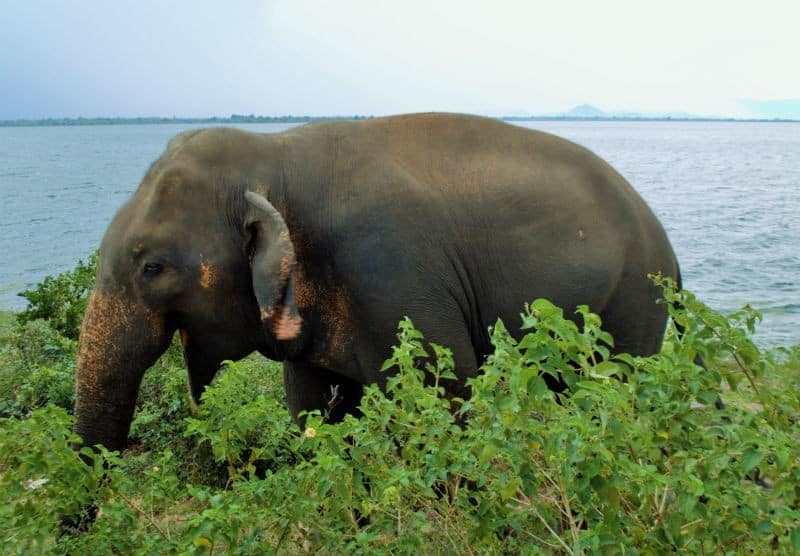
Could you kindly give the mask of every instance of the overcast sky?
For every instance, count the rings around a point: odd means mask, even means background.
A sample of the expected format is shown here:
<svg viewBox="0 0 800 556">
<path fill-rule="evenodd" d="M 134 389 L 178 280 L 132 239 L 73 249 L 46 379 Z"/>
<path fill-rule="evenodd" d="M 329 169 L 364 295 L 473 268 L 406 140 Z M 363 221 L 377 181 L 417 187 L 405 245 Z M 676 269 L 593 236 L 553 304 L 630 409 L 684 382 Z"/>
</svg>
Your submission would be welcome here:
<svg viewBox="0 0 800 556">
<path fill-rule="evenodd" d="M 517 113 L 552 114 L 586 102 L 607 110 L 654 112 L 681 111 L 707 115 L 746 116 L 759 105 L 746 100 L 800 99 L 800 0 L 642 0 L 418 1 L 194 0 L 188 1 L 0 0 L 0 119 L 93 116 L 226 116 L 233 113 L 267 115 L 317 115 L 382 114 L 430 110 L 472 112 L 496 115 Z"/>
</svg>

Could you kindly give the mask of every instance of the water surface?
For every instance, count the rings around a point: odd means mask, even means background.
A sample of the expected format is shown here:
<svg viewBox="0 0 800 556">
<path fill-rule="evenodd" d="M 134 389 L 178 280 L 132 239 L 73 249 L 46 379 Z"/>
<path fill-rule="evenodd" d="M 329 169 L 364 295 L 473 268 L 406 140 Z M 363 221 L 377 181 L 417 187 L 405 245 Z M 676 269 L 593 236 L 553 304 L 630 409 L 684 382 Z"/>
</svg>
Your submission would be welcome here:
<svg viewBox="0 0 800 556">
<path fill-rule="evenodd" d="M 631 182 L 657 214 L 668 233 L 681 263 L 684 285 L 717 310 L 733 311 L 748 303 L 765 313 L 758 339 L 764 345 L 800 343 L 800 167 L 800 123 L 701 122 L 558 122 L 522 122 L 517 124 L 554 133 L 584 145 L 606 159 Z M 73 268 L 76 260 L 87 256 L 96 248 L 115 211 L 128 199 L 152 161 L 157 158 L 173 135 L 197 125 L 166 125 L 0 128 L 0 251 L 6 258 L 0 270 L 0 308 L 22 309 L 24 301 L 15 294 L 41 280 L 44 276 Z M 253 131 L 278 132 L 294 124 L 255 124 L 236 126 Z"/>
</svg>

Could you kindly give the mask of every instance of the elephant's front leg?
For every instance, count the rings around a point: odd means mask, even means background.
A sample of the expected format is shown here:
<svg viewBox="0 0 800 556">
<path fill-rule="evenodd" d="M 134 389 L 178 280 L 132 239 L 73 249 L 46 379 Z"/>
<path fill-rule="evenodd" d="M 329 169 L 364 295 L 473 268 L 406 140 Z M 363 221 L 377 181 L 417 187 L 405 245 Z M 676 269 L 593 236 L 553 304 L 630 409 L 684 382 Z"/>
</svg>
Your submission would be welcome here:
<svg viewBox="0 0 800 556">
<path fill-rule="evenodd" d="M 326 369 L 304 363 L 284 361 L 284 376 L 286 396 L 289 409 L 294 419 L 300 426 L 304 426 L 305 418 L 298 415 L 304 411 L 320 410 L 326 422 L 335 423 L 341 421 L 346 414 L 360 416 L 358 408 L 363 392 L 362 384 Z"/>
</svg>

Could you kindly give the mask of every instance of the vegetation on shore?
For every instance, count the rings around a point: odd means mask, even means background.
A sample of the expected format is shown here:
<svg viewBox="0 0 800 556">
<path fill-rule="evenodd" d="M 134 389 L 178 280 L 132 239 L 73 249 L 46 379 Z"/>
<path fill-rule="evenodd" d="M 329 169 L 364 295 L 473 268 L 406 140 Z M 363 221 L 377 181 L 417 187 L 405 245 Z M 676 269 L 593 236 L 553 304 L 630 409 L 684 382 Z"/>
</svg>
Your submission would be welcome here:
<svg viewBox="0 0 800 556">
<path fill-rule="evenodd" d="M 241 115 L 234 114 L 227 117 L 118 117 L 88 117 L 0 120 L 0 127 L 40 127 L 132 125 L 173 124 L 196 124 L 219 125 L 229 124 L 292 123 L 298 124 L 316 121 L 349 120 L 369 119 L 375 117 L 371 115 L 311 116 L 297 116 L 293 115 L 277 116 Z M 788 119 L 749 119 L 714 117 L 688 116 L 609 115 L 581 116 L 559 115 L 547 115 L 541 116 L 527 115 L 525 116 L 499 116 L 500 120 L 511 122 L 538 121 L 600 121 L 611 122 L 615 121 L 634 122 L 765 122 L 778 123 L 799 121 Z"/>
<path fill-rule="evenodd" d="M 283 401 L 280 365 L 255 356 L 227 365 L 197 408 L 189 402 L 179 346 L 173 345 L 145 376 L 131 433 L 131 448 L 124 454 L 81 452 L 94 463 L 87 467 L 70 447 L 76 339 L 95 260 L 91 259 L 69 273 L 46 280 L 25 294 L 31 305 L 23 314 L 0 318 L 0 510 L 3 553 L 277 553 L 297 554 L 642 553 L 795 553 L 800 550 L 800 346 L 763 352 L 749 340 L 760 315 L 748 307 L 729 317 L 715 313 L 692 296 L 659 279 L 674 319 L 686 329 L 681 337 L 670 328 L 661 353 L 647 358 L 609 355 L 612 339 L 602 330 L 599 318 L 581 308 L 585 325 L 581 330 L 546 300 L 533 301 L 521 316 L 527 335 L 515 342 L 500 321 L 491 331 L 495 352 L 471 384 L 469 400 L 446 399 L 442 385 L 452 378 L 452 356 L 446 348 L 427 344 L 409 320 L 403 321 L 386 370 L 394 372 L 386 392 L 368 387 L 362 405 L 363 417 L 331 425 L 313 413 L 302 430 L 293 425 Z M 89 533 L 56 541 L 59 514 L 73 515 L 91 501 L 101 510 Z M 570 396 L 556 396 L 545 387 L 543 374 L 561 374 L 572 388 Z M 705 358 L 707 370 L 694 364 L 697 354 Z M 713 408 L 719 396 L 728 404 L 723 410 Z"/>
<path fill-rule="evenodd" d="M 296 116 L 292 115 L 280 116 L 272 116 L 242 115 L 234 114 L 228 117 L 199 117 L 195 118 L 187 117 L 134 117 L 130 118 L 116 117 L 93 117 L 30 119 L 0 120 L 0 127 L 25 127 L 121 125 L 166 124 L 231 124 L 254 123 L 304 123 L 321 120 L 364 119 L 372 117 L 359 115 L 345 116 Z"/>
</svg>

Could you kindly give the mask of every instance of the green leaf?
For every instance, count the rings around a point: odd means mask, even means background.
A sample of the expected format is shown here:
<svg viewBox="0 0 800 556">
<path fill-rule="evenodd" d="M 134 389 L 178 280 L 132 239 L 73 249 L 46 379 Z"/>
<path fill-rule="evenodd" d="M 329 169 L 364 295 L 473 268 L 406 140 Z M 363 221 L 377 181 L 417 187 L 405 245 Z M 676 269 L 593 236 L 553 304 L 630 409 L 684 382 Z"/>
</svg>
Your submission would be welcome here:
<svg viewBox="0 0 800 556">
<path fill-rule="evenodd" d="M 800 551 L 800 526 L 793 528 L 790 533 L 790 540 L 792 549 L 796 551 Z"/>
<path fill-rule="evenodd" d="M 759 450 L 755 448 L 750 448 L 746 450 L 742 456 L 741 466 L 744 473 L 748 473 L 753 469 L 760 463 L 763 458 L 763 454 Z"/>
<path fill-rule="evenodd" d="M 623 372 L 623 368 L 618 364 L 611 361 L 602 361 L 593 368 L 591 372 L 593 376 L 601 378 L 607 378 L 615 376 L 622 376 Z"/>
</svg>

